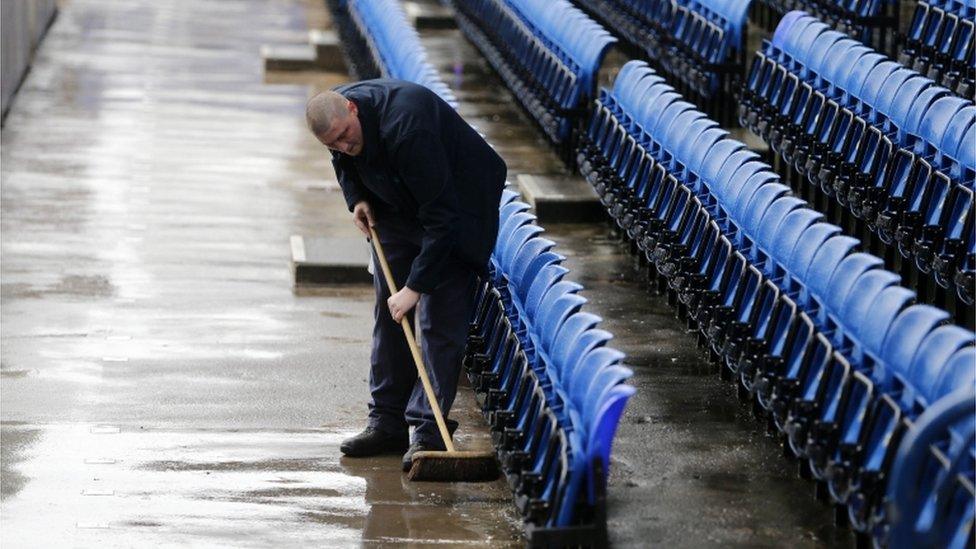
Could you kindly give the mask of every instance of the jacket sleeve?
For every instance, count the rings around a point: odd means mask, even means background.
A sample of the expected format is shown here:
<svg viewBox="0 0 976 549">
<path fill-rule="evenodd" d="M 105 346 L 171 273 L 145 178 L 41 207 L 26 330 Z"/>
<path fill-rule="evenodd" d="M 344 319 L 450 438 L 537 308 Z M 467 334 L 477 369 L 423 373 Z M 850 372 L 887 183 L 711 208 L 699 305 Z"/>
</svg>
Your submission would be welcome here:
<svg viewBox="0 0 976 549">
<path fill-rule="evenodd" d="M 455 244 L 453 233 L 459 218 L 458 203 L 447 158 L 439 138 L 424 129 L 405 135 L 397 144 L 394 156 L 398 172 L 406 187 L 418 204 L 418 219 L 424 230 L 420 252 L 412 264 L 406 286 L 420 293 L 430 293 L 438 285 L 440 273 L 450 257 Z"/>
<path fill-rule="evenodd" d="M 366 199 L 367 194 L 359 178 L 357 171 L 350 158 L 346 155 L 333 151 L 332 154 L 332 162 L 337 179 L 342 191 L 349 211 L 352 212 L 356 204 L 361 201 Z"/>
</svg>

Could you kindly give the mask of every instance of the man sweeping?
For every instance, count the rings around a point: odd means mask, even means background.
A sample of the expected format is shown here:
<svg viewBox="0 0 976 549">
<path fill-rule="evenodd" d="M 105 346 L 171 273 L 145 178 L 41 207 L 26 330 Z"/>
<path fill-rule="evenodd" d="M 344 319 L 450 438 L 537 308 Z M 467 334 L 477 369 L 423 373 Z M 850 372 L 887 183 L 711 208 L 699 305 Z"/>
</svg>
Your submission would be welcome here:
<svg viewBox="0 0 976 549">
<path fill-rule="evenodd" d="M 409 469 L 414 452 L 443 450 L 445 446 L 422 387 L 399 321 L 416 307 L 421 337 L 421 354 L 441 409 L 446 417 L 455 397 L 478 275 L 484 273 L 498 232 L 498 205 L 506 177 L 506 165 L 496 152 L 442 98 L 423 86 L 399 80 L 375 79 L 346 85 L 313 96 L 307 104 L 306 115 L 309 128 L 319 141 L 332 151 L 332 161 L 354 223 L 368 237 L 372 226 L 377 232 L 398 291 L 391 295 L 378 268 L 373 276 L 376 296 L 370 378 L 371 399 L 366 430 L 342 443 L 340 449 L 346 456 L 360 457 L 403 452 L 403 470 Z M 448 420 L 449 432 L 458 425 Z"/>
</svg>

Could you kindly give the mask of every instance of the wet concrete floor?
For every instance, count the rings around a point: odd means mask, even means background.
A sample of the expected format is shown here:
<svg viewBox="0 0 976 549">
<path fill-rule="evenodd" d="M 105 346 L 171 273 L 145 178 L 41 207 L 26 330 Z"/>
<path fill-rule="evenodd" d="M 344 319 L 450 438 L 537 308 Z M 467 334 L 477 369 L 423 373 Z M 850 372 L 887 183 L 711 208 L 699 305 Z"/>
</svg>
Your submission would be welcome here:
<svg viewBox="0 0 976 549">
<path fill-rule="evenodd" d="M 269 546 L 518 545 L 518 524 L 504 483 L 473 487 L 406 482 L 399 470 L 399 456 L 362 460 L 339 459 L 338 441 L 363 427 L 373 299 L 369 288 L 293 293 L 289 265 L 289 235 L 355 235 L 325 153 L 304 128 L 304 104 L 311 87 L 340 83 L 343 75 L 262 75 L 260 45 L 304 42 L 308 27 L 326 21 L 321 0 L 225 0 L 220 2 L 73 0 L 65 3 L 15 101 L 0 138 L 0 219 L 2 258 L 0 361 L 2 487 L 0 543 L 1 547 Z M 480 445 L 474 402 L 466 391 L 457 406 L 460 445 Z"/>
<path fill-rule="evenodd" d="M 748 408 L 738 402 L 732 386 L 720 380 L 662 297 L 651 296 L 631 255 L 609 234 L 608 225 L 545 224 L 546 236 L 556 241 L 574 280 L 583 284 L 588 310 L 605 318 L 602 326 L 616 335 L 612 344 L 626 353 L 636 375 L 632 382 L 637 388 L 617 433 L 609 484 L 608 527 L 613 545 L 623 547 L 651 546 L 672 547 L 846 547 L 852 544 L 846 531 L 833 526 L 831 509 L 813 499 L 813 484 L 797 477 L 794 464 L 782 457 L 780 446 L 751 416 Z M 566 170 L 528 117 L 524 115 L 479 53 L 458 31 L 425 31 L 421 34 L 431 60 L 458 95 L 462 113 L 501 151 L 508 164 L 511 182 L 520 174 L 566 174 Z"/>
</svg>

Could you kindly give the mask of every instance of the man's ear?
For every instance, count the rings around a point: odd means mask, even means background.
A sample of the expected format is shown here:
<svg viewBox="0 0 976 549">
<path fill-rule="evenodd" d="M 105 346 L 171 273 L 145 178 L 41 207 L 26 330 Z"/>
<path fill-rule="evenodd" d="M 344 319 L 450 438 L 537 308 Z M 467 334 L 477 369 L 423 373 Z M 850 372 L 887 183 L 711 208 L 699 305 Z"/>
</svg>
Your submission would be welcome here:
<svg viewBox="0 0 976 549">
<path fill-rule="evenodd" d="M 349 100 L 347 102 L 347 108 L 349 112 L 353 115 L 356 115 L 358 112 L 358 107 L 353 101 Z"/>
</svg>

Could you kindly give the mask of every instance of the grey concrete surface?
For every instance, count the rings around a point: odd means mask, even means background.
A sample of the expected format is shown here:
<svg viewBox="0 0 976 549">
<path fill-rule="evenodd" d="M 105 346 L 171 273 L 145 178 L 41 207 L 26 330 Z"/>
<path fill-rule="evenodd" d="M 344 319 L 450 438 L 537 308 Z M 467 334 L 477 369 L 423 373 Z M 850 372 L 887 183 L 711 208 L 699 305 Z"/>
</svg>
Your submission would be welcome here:
<svg viewBox="0 0 976 549">
<path fill-rule="evenodd" d="M 290 269 L 290 234 L 355 236 L 324 150 L 304 129 L 304 103 L 310 87 L 289 82 L 335 85 L 344 75 L 262 75 L 261 44 L 307 43 L 309 26 L 324 22 L 320 0 L 229 0 L 218 2 L 73 0 L 65 3 L 8 118 L 0 139 L 0 225 L 2 324 L 0 367 L 1 547 L 193 547 L 448 545 L 513 545 L 519 533 L 507 487 L 502 482 L 474 487 L 407 483 L 399 471 L 399 456 L 362 460 L 339 459 L 337 443 L 362 427 L 366 411 L 368 354 L 373 304 L 370 288 L 340 288 L 293 293 Z M 460 445 L 479 445 L 473 401 L 466 392 L 457 409 Z"/>
<path fill-rule="evenodd" d="M 567 256 L 568 277 L 584 285 L 582 295 L 589 300 L 586 309 L 605 318 L 602 327 L 616 335 L 612 345 L 625 352 L 636 374 L 632 382 L 639 390 L 630 402 L 617 433 L 609 481 L 608 524 L 612 544 L 619 547 L 845 547 L 853 545 L 846 530 L 833 527 L 831 509 L 813 499 L 813 484 L 797 477 L 792 463 L 782 457 L 781 447 L 737 400 L 732 386 L 722 381 L 696 348 L 693 336 L 685 332 L 662 297 L 650 295 L 634 260 L 618 242 L 610 237 L 607 224 L 544 224 L 547 237 L 557 241 L 557 251 Z M 566 176 L 566 170 L 487 65 L 457 30 L 421 33 L 430 58 L 457 93 L 464 116 L 481 130 L 508 161 L 510 181 L 525 173 Z"/>
</svg>

